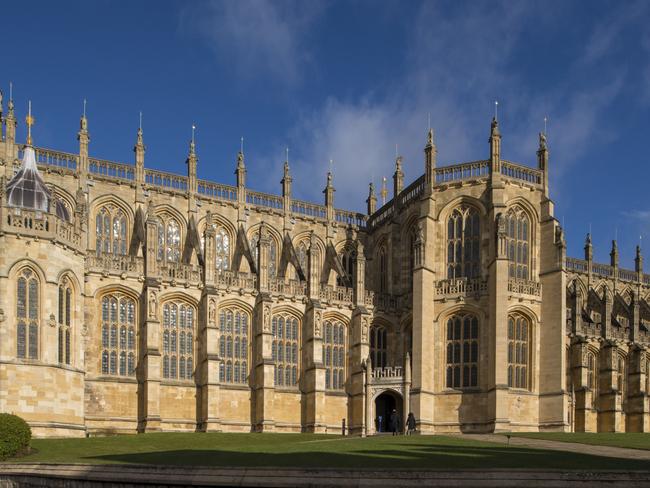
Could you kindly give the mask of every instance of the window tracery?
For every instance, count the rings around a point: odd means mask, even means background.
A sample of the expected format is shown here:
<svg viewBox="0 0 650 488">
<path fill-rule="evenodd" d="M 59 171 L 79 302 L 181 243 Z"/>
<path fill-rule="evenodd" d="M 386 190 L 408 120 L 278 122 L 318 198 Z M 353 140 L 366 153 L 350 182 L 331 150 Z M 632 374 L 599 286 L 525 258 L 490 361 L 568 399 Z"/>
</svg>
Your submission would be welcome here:
<svg viewBox="0 0 650 488">
<path fill-rule="evenodd" d="M 345 326 L 341 321 L 334 319 L 325 320 L 324 329 L 324 335 L 322 348 L 323 362 L 325 369 L 326 389 L 331 390 L 342 390 L 345 385 L 345 359 L 346 353 L 345 330 Z"/>
<path fill-rule="evenodd" d="M 101 369 L 103 375 L 135 376 L 136 358 L 136 316 L 135 301 L 129 297 L 119 293 L 111 293 L 102 297 L 101 304 L 102 335 L 101 340 L 102 351 L 101 360 Z"/>
<path fill-rule="evenodd" d="M 296 318 L 288 314 L 279 314 L 272 317 L 272 334 L 273 338 L 272 349 L 272 358 L 275 364 L 274 373 L 274 384 L 278 386 L 293 387 L 297 386 L 298 380 L 299 348 L 299 323 Z"/>
<path fill-rule="evenodd" d="M 215 242 L 215 264 L 218 272 L 228 271 L 230 268 L 230 237 L 226 230 L 222 227 L 218 227 L 216 231 Z"/>
<path fill-rule="evenodd" d="M 509 267 L 509 277 L 513 278 L 526 280 L 530 279 L 530 221 L 526 212 L 517 205 L 509 210 L 506 217 L 508 258 L 510 262 Z"/>
<path fill-rule="evenodd" d="M 275 239 L 271 238 L 270 240 L 268 262 L 268 273 L 271 278 L 275 278 L 277 275 L 277 265 L 278 253 L 277 251 L 278 247 Z M 255 233 L 250 237 L 249 243 L 252 255 L 254 260 L 256 264 L 259 263 L 259 250 L 258 246 L 259 240 L 259 233 Z"/>
<path fill-rule="evenodd" d="M 448 279 L 452 279 L 464 277 L 469 278 L 479 277 L 480 271 L 480 218 L 477 210 L 471 207 L 455 209 L 450 216 L 447 223 L 447 275 Z"/>
<path fill-rule="evenodd" d="M 127 251 L 127 237 L 128 233 L 127 224 L 127 219 L 123 211 L 115 205 L 110 204 L 102 206 L 98 211 L 95 219 L 96 231 L 96 253 L 101 254 L 126 255 Z"/>
<path fill-rule="evenodd" d="M 379 290 L 382 294 L 387 292 L 388 268 L 388 262 L 386 250 L 385 246 L 382 246 L 379 251 Z"/>
<path fill-rule="evenodd" d="M 163 378 L 189 380 L 193 378 L 195 360 L 194 353 L 194 333 L 195 311 L 194 307 L 182 301 L 173 301 L 164 303 L 162 310 L 163 315 L 162 320 L 163 329 L 162 336 L 163 368 Z"/>
<path fill-rule="evenodd" d="M 219 328 L 220 332 L 219 345 L 219 353 L 221 360 L 219 375 L 220 382 L 225 383 L 242 384 L 246 384 L 248 380 L 249 330 L 250 319 L 248 313 L 236 306 L 221 309 L 219 315 Z"/>
<path fill-rule="evenodd" d="M 478 318 L 472 314 L 457 314 L 447 319 L 447 335 L 446 380 L 447 388 L 465 388 L 478 386 L 478 365 L 479 325 Z"/>
<path fill-rule="evenodd" d="M 18 274 L 16 294 L 17 357 L 22 358 L 37 359 L 39 350 L 38 343 L 39 339 L 40 311 L 40 301 L 39 297 L 40 289 L 40 282 L 38 277 L 32 269 L 25 268 Z"/>
<path fill-rule="evenodd" d="M 529 319 L 519 314 L 508 316 L 508 386 L 512 388 L 528 389 L 529 357 L 529 338 L 531 333 Z"/>
<path fill-rule="evenodd" d="M 593 352 L 587 352 L 587 384 L 588 388 L 592 391 L 592 406 L 595 406 L 598 398 L 599 384 L 599 370 L 598 366 L 597 357 Z"/>
<path fill-rule="evenodd" d="M 372 366 L 378 368 L 383 368 L 387 366 L 387 332 L 385 328 L 381 326 L 372 326 L 370 330 L 370 357 Z"/>
<path fill-rule="evenodd" d="M 173 262 L 179 262 L 181 255 L 181 230 L 178 221 L 173 217 L 166 215 L 158 216 L 158 242 L 157 257 L 158 261 Z"/>
<path fill-rule="evenodd" d="M 306 278 L 309 274 L 308 263 L 308 251 L 306 246 L 305 241 L 301 241 L 298 245 L 296 252 L 299 264 L 302 270 Z M 300 280 L 300 277 L 296 269 L 295 278 L 296 280 Z"/>
<path fill-rule="evenodd" d="M 58 360 L 60 364 L 71 364 L 71 341 L 72 319 L 73 310 L 72 305 L 72 286 L 68 278 L 64 277 L 58 288 Z"/>
<path fill-rule="evenodd" d="M 337 285 L 340 286 L 350 287 L 353 281 L 354 271 L 354 251 L 350 249 L 346 248 L 341 251 L 340 255 L 341 262 L 345 275 L 343 276 L 337 276 Z"/>
</svg>

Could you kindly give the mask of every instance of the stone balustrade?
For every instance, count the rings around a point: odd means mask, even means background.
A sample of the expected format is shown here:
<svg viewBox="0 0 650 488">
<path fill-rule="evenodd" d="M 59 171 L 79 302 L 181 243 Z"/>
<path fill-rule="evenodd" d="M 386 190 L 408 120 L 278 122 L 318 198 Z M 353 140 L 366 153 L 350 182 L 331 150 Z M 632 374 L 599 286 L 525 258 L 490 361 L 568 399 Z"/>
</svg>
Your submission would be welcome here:
<svg viewBox="0 0 650 488">
<path fill-rule="evenodd" d="M 272 293 L 276 293 L 289 296 L 307 296 L 307 283 L 299 280 L 285 280 L 281 278 L 271 278 L 269 281 L 269 289 Z"/>
<path fill-rule="evenodd" d="M 55 215 L 50 213 L 41 211 L 10 207 L 3 207 L 0 228 L 5 232 L 22 235 L 57 241 L 74 248 L 79 248 L 81 243 L 81 236 L 76 232 L 73 224 L 61 219 Z"/>
<path fill-rule="evenodd" d="M 377 368 L 373 368 L 372 373 L 372 377 L 374 380 L 391 379 L 401 379 L 403 376 L 403 368 L 400 366 L 386 366 L 388 367 Z"/>
<path fill-rule="evenodd" d="M 158 269 L 163 279 L 174 281 L 178 281 L 196 283 L 202 282 L 203 278 L 203 270 L 201 266 L 177 262 L 161 262 Z"/>
<path fill-rule="evenodd" d="M 538 297 L 541 296 L 541 283 L 533 281 L 522 279 L 516 279 L 510 278 L 508 281 L 508 292 L 514 293 L 534 296 Z"/>
<path fill-rule="evenodd" d="M 217 285 L 222 287 L 242 289 L 252 290 L 256 288 L 257 282 L 257 276 L 253 274 L 233 271 L 224 271 L 216 274 L 216 279 Z"/>
<path fill-rule="evenodd" d="M 437 281 L 435 285 L 435 295 L 442 297 L 465 296 L 478 296 L 487 293 L 487 281 L 479 278 L 470 278 L 463 277 L 459 278 L 447 279 Z"/>
<path fill-rule="evenodd" d="M 326 302 L 340 303 L 351 304 L 353 300 L 353 289 L 351 288 L 341 286 L 321 285 L 319 293 L 319 298 Z"/>
<path fill-rule="evenodd" d="M 144 259 L 141 257 L 137 257 L 126 255 L 98 254 L 94 251 L 90 251 L 87 257 L 86 266 L 89 271 L 96 271 L 109 274 L 111 273 L 120 274 L 133 274 L 139 276 L 144 275 Z"/>
</svg>

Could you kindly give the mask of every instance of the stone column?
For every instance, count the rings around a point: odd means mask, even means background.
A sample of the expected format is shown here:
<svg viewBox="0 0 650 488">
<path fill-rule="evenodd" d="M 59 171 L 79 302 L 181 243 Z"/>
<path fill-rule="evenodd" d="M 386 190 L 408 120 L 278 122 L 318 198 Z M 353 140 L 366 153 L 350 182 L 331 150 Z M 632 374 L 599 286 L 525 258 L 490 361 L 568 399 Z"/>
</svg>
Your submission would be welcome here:
<svg viewBox="0 0 650 488">
<path fill-rule="evenodd" d="M 403 374 L 403 393 L 404 391 L 403 400 L 403 419 L 404 425 L 408 416 L 409 412 L 411 412 L 410 397 L 410 392 L 412 380 L 411 369 L 411 360 L 408 350 L 405 355 Z"/>
<path fill-rule="evenodd" d="M 307 307 L 303 323 L 303 340 L 302 359 L 303 369 L 301 389 L 303 394 L 302 399 L 302 423 L 304 432 L 317 433 L 326 433 L 326 424 L 324 416 L 326 406 L 325 401 L 325 369 L 322 359 L 323 307 L 317 299 L 311 299 Z"/>
<path fill-rule="evenodd" d="M 648 432 L 648 425 L 647 419 L 649 415 L 648 394 L 646 390 L 646 379 L 648 372 L 646 369 L 646 349 L 635 345 L 630 349 L 629 356 L 629 360 L 628 402 L 627 400 L 628 409 L 626 416 L 626 432 Z"/>
<path fill-rule="evenodd" d="M 160 405 L 161 358 L 160 349 L 160 329 L 159 310 L 160 280 L 157 270 L 156 261 L 157 224 L 152 207 L 150 204 L 146 223 L 147 247 L 145 266 L 145 283 L 142 303 L 144 322 L 140 335 L 141 369 L 139 380 L 140 391 L 139 400 L 139 432 L 161 431 Z"/>
<path fill-rule="evenodd" d="M 274 395 L 275 390 L 274 377 L 275 366 L 272 357 L 272 343 L 273 339 L 271 327 L 272 301 L 268 293 L 260 292 L 257 297 L 254 313 L 253 326 L 254 340 L 253 357 L 255 366 L 252 386 L 253 390 L 253 406 L 254 430 L 258 432 L 268 432 L 275 430 L 275 422 L 273 417 Z"/>
<path fill-rule="evenodd" d="M 599 400 L 600 412 L 598 419 L 598 432 L 619 432 L 622 430 L 621 403 L 621 396 L 617 379 L 618 347 L 613 344 L 606 344 L 601 350 L 600 372 L 599 376 L 600 382 L 600 396 Z"/>
<path fill-rule="evenodd" d="M 365 407 L 364 396 L 365 391 L 364 376 L 364 361 L 369 355 L 369 337 L 370 315 L 368 310 L 362 306 L 358 306 L 355 310 L 353 314 L 350 326 L 349 376 L 350 382 L 347 391 L 349 395 L 348 412 L 348 419 L 349 433 L 352 435 L 360 435 L 364 432 L 365 414 Z"/>
<path fill-rule="evenodd" d="M 364 435 L 366 436 L 373 435 L 375 431 L 372 410 L 372 390 L 371 386 L 372 380 L 372 366 L 370 357 L 367 357 L 364 363 L 365 396 L 364 397 L 365 412 Z"/>
<path fill-rule="evenodd" d="M 572 347 L 570 356 L 572 365 L 571 370 L 571 375 L 573 382 L 575 419 L 574 420 L 574 432 L 596 432 L 596 413 L 593 407 L 593 398 L 594 392 L 589 388 L 587 375 L 588 375 L 587 353 L 588 349 L 587 344 L 583 342 L 575 342 Z M 571 384 L 566 386 L 571 389 Z"/>
<path fill-rule="evenodd" d="M 435 315 L 433 294 L 435 275 L 434 267 L 435 245 L 435 222 L 430 216 L 435 214 L 435 200 L 431 197 L 427 197 L 421 201 L 420 218 L 417 224 L 417 233 L 414 252 L 413 286 L 412 301 L 413 369 L 411 400 L 412 410 L 416 418 L 418 431 L 431 434 L 434 430 L 435 397 L 434 393 L 438 388 L 434 381 L 436 357 L 432 357 L 432 345 L 436 344 L 435 327 L 433 320 Z"/>
</svg>

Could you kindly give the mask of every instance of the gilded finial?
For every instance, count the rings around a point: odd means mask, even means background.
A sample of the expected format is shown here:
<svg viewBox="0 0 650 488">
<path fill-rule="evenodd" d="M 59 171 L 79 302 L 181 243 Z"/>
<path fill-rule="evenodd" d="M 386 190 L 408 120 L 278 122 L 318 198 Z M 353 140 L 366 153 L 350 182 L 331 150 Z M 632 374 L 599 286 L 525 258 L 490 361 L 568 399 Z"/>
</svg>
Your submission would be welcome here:
<svg viewBox="0 0 650 488">
<path fill-rule="evenodd" d="M 13 98 L 13 83 L 9 81 L 9 99 L 8 104 L 9 116 L 13 116 L 14 105 Z"/>
<path fill-rule="evenodd" d="M 31 127 L 35 124 L 35 120 L 31 113 L 31 100 L 29 100 L 28 103 L 28 114 L 26 117 L 26 124 L 28 128 L 27 142 L 26 142 L 28 146 L 32 145 Z"/>
<path fill-rule="evenodd" d="M 387 186 L 387 178 L 384 176 L 382 179 L 382 187 L 380 193 L 382 200 L 382 204 L 383 206 L 386 202 L 387 197 L 388 193 Z"/>
</svg>

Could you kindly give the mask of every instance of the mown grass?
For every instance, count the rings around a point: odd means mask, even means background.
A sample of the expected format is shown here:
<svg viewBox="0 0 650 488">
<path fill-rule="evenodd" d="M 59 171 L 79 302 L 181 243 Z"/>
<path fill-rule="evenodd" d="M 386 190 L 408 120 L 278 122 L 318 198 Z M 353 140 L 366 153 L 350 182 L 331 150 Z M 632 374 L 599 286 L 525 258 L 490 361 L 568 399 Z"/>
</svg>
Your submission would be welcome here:
<svg viewBox="0 0 650 488">
<path fill-rule="evenodd" d="M 82 439 L 37 439 L 32 441 L 33 454 L 13 459 L 8 462 L 35 463 L 83 463 L 98 464 L 115 463 L 233 467 L 311 467 L 393 469 L 433 469 L 437 470 L 507 468 L 572 470 L 576 469 L 649 470 L 650 466 L 645 462 L 522 447 L 513 447 L 455 437 L 431 436 L 352 438 L 303 434 L 153 433 Z"/>
<path fill-rule="evenodd" d="M 518 433 L 512 435 L 514 436 L 547 440 L 606 446 L 628 448 L 646 450 L 650 450 L 650 434 L 646 433 Z"/>
</svg>

